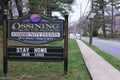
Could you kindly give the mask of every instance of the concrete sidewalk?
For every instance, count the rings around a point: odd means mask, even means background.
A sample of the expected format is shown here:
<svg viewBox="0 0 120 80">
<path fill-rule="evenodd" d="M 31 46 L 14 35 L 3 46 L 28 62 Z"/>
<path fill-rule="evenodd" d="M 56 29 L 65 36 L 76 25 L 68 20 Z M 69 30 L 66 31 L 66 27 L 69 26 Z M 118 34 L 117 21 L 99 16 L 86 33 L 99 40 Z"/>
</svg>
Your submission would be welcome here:
<svg viewBox="0 0 120 80">
<path fill-rule="evenodd" d="M 120 71 L 119 71 L 116 69 L 110 64 L 95 52 L 91 49 L 85 44 L 81 41 L 80 40 L 76 40 L 78 44 L 84 60 L 90 73 L 93 80 L 120 80 Z"/>
</svg>

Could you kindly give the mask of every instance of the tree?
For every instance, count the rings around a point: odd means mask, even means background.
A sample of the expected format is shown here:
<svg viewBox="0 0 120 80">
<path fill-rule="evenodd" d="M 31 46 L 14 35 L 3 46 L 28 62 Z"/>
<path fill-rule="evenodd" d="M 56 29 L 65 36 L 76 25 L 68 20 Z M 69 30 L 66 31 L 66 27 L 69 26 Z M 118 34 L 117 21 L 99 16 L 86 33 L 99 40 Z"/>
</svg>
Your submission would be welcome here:
<svg viewBox="0 0 120 80">
<path fill-rule="evenodd" d="M 51 11 L 62 11 L 66 9 L 72 10 L 71 9 L 70 5 L 75 1 L 73 0 L 29 0 L 29 5 L 31 14 L 33 12 L 45 13 L 49 13 L 51 16 Z"/>
<path fill-rule="evenodd" d="M 94 6 L 95 6 L 93 11 L 97 13 L 99 12 L 97 11 L 102 11 L 102 26 L 103 32 L 103 36 L 106 37 L 105 22 L 104 17 L 104 9 L 105 7 L 108 3 L 104 0 L 97 0 L 94 2 Z"/>
</svg>

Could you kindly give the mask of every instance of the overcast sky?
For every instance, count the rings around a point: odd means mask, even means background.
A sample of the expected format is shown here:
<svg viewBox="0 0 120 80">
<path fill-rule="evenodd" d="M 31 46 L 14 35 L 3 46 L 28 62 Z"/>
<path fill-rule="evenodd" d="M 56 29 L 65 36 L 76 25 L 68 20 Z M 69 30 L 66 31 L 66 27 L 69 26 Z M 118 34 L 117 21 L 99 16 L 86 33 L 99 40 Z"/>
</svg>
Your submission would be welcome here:
<svg viewBox="0 0 120 80">
<path fill-rule="evenodd" d="M 69 25 L 71 25 L 76 22 L 80 19 L 80 14 L 81 16 L 86 15 L 84 14 L 88 12 L 90 8 L 91 0 L 74 0 L 76 1 L 72 6 L 72 10 L 73 8 L 74 12 L 69 14 Z M 60 13 L 56 12 L 58 13 L 54 12 L 53 11 L 53 16 L 57 15 L 58 16 L 60 17 L 61 16 Z M 86 8 L 86 6 L 87 6 L 87 7 Z"/>
<path fill-rule="evenodd" d="M 79 20 L 81 14 L 81 16 L 84 16 L 85 15 L 90 11 L 91 7 L 91 1 L 93 0 L 75 0 L 76 2 L 75 3 L 72 7 L 75 12 L 70 14 L 69 16 L 69 20 L 72 22 L 75 22 Z M 110 0 L 104 0 L 108 2 Z"/>
<path fill-rule="evenodd" d="M 89 11 L 91 2 L 90 1 L 92 0 L 76 0 L 75 4 L 72 6 L 72 7 L 74 11 L 74 13 L 70 13 L 69 18 L 69 19 L 71 22 L 75 22 L 79 20 L 80 16 L 86 15 L 83 13 L 87 13 L 85 12 Z M 88 4 L 88 2 L 89 2 L 89 3 Z M 86 8 L 86 6 L 87 6 L 87 7 Z"/>
</svg>

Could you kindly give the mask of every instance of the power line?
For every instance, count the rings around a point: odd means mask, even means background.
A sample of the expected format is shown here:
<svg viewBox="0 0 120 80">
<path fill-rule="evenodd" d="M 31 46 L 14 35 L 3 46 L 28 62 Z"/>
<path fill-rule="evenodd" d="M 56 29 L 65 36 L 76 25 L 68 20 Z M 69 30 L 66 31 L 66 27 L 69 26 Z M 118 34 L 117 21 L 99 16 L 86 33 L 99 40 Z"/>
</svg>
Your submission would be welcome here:
<svg viewBox="0 0 120 80">
<path fill-rule="evenodd" d="M 84 10 L 83 15 L 84 15 L 88 7 L 89 3 L 90 0 L 88 0 L 87 4 Z"/>
<path fill-rule="evenodd" d="M 86 18 L 85 19 L 82 24 L 84 24 L 88 18 L 91 12 L 90 10 L 88 14 L 86 17 L 85 16 L 87 8 L 88 8 L 90 0 L 88 0 L 86 7 L 83 14 L 83 19 L 84 17 Z M 91 8 L 90 7 L 90 9 L 91 9 Z"/>
</svg>

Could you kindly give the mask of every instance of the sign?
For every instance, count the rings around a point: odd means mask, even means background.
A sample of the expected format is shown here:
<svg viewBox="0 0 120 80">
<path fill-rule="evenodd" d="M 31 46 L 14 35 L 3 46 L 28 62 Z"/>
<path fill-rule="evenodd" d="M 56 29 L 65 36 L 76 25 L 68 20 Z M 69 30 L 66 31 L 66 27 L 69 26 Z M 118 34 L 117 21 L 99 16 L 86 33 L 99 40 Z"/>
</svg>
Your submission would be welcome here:
<svg viewBox="0 0 120 80">
<path fill-rule="evenodd" d="M 4 25 L 3 32 L 3 72 L 6 76 L 7 75 L 8 69 L 8 60 L 13 61 L 56 61 L 64 61 L 64 74 L 67 74 L 68 68 L 68 17 L 67 13 L 64 17 L 65 19 L 64 24 L 63 21 L 60 21 L 49 18 L 39 14 L 32 14 L 22 18 L 20 18 L 16 20 L 7 20 L 7 14 L 3 15 L 3 27 Z M 47 43 L 52 41 L 64 39 L 64 46 L 65 47 L 47 46 L 34 46 L 36 45 L 28 46 L 10 46 L 10 43 L 8 46 L 8 39 L 10 39 L 20 41 L 25 43 L 34 44 L 40 44 Z M 63 28 L 63 23 L 64 25 L 64 31 Z M 63 37 L 63 32 L 64 34 L 64 38 Z"/>
<path fill-rule="evenodd" d="M 35 60 L 42 61 L 49 61 L 47 60 L 52 61 L 63 61 L 63 48 L 61 47 L 37 47 L 33 46 L 35 47 L 29 46 L 28 47 L 22 46 L 10 46 L 12 47 L 8 47 L 8 59 L 11 60 L 33 60 L 37 61 Z"/>
<path fill-rule="evenodd" d="M 52 41 L 59 40 L 63 39 L 63 21 L 57 21 L 53 19 L 51 19 L 42 15 L 38 14 L 31 14 L 31 15 L 24 17 L 20 18 L 17 20 L 8 20 L 8 38 L 11 39 L 17 40 L 20 41 L 27 43 L 36 44 L 40 44 L 47 43 Z"/>
</svg>

